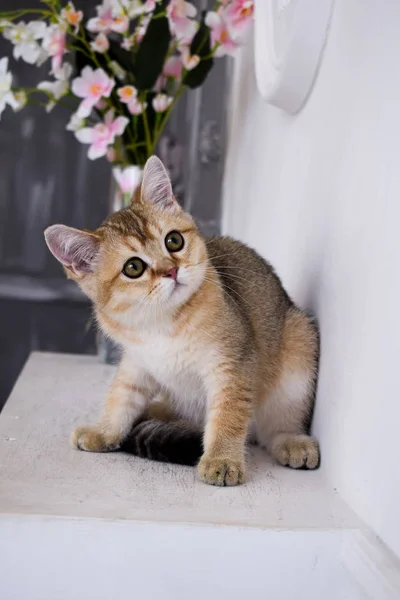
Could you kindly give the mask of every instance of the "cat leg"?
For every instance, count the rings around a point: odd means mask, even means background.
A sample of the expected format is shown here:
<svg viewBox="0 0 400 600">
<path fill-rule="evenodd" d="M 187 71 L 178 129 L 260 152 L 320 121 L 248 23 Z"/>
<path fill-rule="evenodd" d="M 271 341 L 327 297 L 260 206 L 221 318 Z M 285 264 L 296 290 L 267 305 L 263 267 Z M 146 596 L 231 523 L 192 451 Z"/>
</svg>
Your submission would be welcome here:
<svg viewBox="0 0 400 600">
<path fill-rule="evenodd" d="M 120 364 L 116 375 L 111 385 L 103 412 L 97 424 L 93 426 L 76 428 L 71 437 L 72 447 L 91 452 L 105 452 L 118 449 L 123 442 L 130 433 L 133 425 L 143 414 L 151 397 L 155 392 L 155 384 L 150 377 L 136 369 L 130 360 L 123 358 Z"/>
<path fill-rule="evenodd" d="M 233 378 L 229 383 L 220 387 L 213 391 L 207 417 L 204 439 L 204 453 L 198 465 L 198 473 L 201 480 L 209 484 L 221 486 L 233 486 L 243 482 L 245 474 L 245 443 L 253 408 L 253 394 L 246 384 Z"/>
<path fill-rule="evenodd" d="M 309 434 L 314 402 L 319 347 L 318 332 L 312 320 L 298 309 L 292 309 L 288 313 L 285 321 L 282 338 L 280 375 L 273 389 L 268 392 L 256 411 L 256 421 L 257 435 L 260 445 L 264 446 L 280 464 L 294 468 L 304 468 L 313 469 L 319 466 L 320 456 L 318 441 Z"/>
<path fill-rule="evenodd" d="M 318 467 L 320 458 L 318 441 L 307 433 L 313 400 L 313 396 L 310 392 L 310 377 L 308 372 L 297 371 L 284 373 L 277 387 L 271 392 L 267 396 L 256 412 L 256 419 L 257 439 L 261 446 L 265 447 L 280 464 L 294 468 L 304 468 L 313 469 Z"/>
</svg>

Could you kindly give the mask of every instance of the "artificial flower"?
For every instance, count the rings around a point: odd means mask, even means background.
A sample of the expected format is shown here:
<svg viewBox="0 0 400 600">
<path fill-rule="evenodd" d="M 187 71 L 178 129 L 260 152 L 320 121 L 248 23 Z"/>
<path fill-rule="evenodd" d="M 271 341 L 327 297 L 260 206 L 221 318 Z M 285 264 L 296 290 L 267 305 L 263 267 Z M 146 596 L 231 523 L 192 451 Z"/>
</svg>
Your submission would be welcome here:
<svg viewBox="0 0 400 600">
<path fill-rule="evenodd" d="M 75 136 L 81 143 L 91 144 L 88 152 L 88 158 L 93 160 L 107 154 L 108 147 L 114 143 L 116 136 L 122 135 L 129 122 L 128 118 L 120 116 L 114 119 L 114 111 L 110 110 L 105 114 L 104 122 L 97 124 L 93 127 L 84 127 L 75 131 Z"/>
<path fill-rule="evenodd" d="M 183 65 L 187 70 L 191 70 L 195 68 L 199 63 L 201 58 L 197 55 L 191 55 L 189 49 L 186 45 L 181 48 L 182 61 Z"/>
<path fill-rule="evenodd" d="M 122 34 L 127 32 L 129 28 L 129 20 L 127 16 L 126 15 L 116 16 L 111 26 L 111 30 L 114 32 Z"/>
<path fill-rule="evenodd" d="M 21 21 L 16 24 L 12 23 L 4 29 L 3 36 L 14 44 L 13 53 L 14 58 L 18 60 L 20 58 L 29 64 L 35 64 L 41 56 L 41 48 L 37 41 L 41 39 L 45 36 L 47 28 L 45 23 L 40 21 L 32 21 L 27 24 Z"/>
<path fill-rule="evenodd" d="M 197 11 L 196 7 L 189 2 L 182 0 L 170 0 L 170 1 L 167 7 L 167 13 L 171 32 L 176 36 L 178 40 L 184 43 L 189 43 L 192 39 L 198 27 L 198 23 L 192 19 L 196 16 Z"/>
<path fill-rule="evenodd" d="M 75 78 L 72 82 L 71 90 L 77 96 L 83 99 L 78 109 L 77 114 L 82 118 L 86 118 L 90 113 L 95 104 L 103 97 L 109 97 L 115 85 L 115 81 L 109 77 L 104 70 L 100 68 L 94 70 L 89 65 L 83 68 L 80 77 Z"/>
<path fill-rule="evenodd" d="M 70 25 L 74 28 L 74 34 L 78 33 L 80 24 L 83 18 L 83 12 L 76 10 L 73 3 L 69 2 L 66 7 L 61 10 L 61 19 Z"/>
<path fill-rule="evenodd" d="M 137 91 L 135 87 L 128 85 L 116 90 L 121 102 L 126 104 L 128 109 L 131 114 L 138 115 L 142 113 L 147 107 L 147 103 L 139 101 L 137 97 Z"/>
<path fill-rule="evenodd" d="M 135 98 L 127 104 L 127 107 L 130 113 L 134 115 L 139 115 L 143 113 L 146 109 L 147 108 L 147 104 L 148 103 L 139 101 L 137 98 Z"/>
<path fill-rule="evenodd" d="M 254 0 L 233 0 L 223 11 L 224 18 L 227 24 L 229 29 L 233 35 L 238 34 L 242 34 L 250 24 L 254 14 Z"/>
<path fill-rule="evenodd" d="M 129 18 L 126 13 L 122 0 L 112 1 L 114 0 L 103 0 L 102 5 L 97 7 L 97 17 L 90 19 L 89 20 L 86 27 L 90 32 L 99 33 L 101 32 L 105 34 L 109 33 L 112 31 L 118 33 L 124 33 L 128 31 L 129 25 Z"/>
<path fill-rule="evenodd" d="M 84 119 L 83 119 L 76 114 L 78 113 L 73 113 L 71 116 L 69 121 L 67 125 L 66 124 L 66 128 L 68 131 L 72 131 L 74 132 L 83 127 L 85 123 Z"/>
<path fill-rule="evenodd" d="M 141 182 L 142 176 L 142 170 L 137 166 L 131 166 L 124 168 L 118 167 L 114 167 L 112 171 L 115 179 L 123 195 L 131 198 L 133 194 Z"/>
<path fill-rule="evenodd" d="M 86 27 L 90 32 L 99 33 L 99 32 L 108 33 L 112 30 L 111 27 L 114 22 L 113 11 L 113 3 L 109 0 L 103 0 L 103 2 L 100 6 L 96 7 L 97 17 L 89 19 L 87 23 Z"/>
<path fill-rule="evenodd" d="M 172 77 L 178 79 L 180 79 L 182 72 L 182 60 L 180 56 L 172 56 L 167 59 L 164 65 L 163 70 L 163 74 L 167 77 Z"/>
<path fill-rule="evenodd" d="M 100 53 L 104 53 L 108 51 L 110 46 L 109 40 L 108 40 L 107 36 L 103 33 L 99 33 L 96 37 L 94 41 L 90 43 L 92 49 L 96 52 Z"/>
<path fill-rule="evenodd" d="M 61 68 L 55 70 L 54 73 L 55 81 L 44 81 L 38 84 L 38 89 L 43 90 L 51 94 L 51 99 L 46 107 L 46 111 L 49 112 L 53 109 L 57 101 L 67 93 L 69 89 L 69 79 L 72 73 L 72 66 L 66 62 Z"/>
<path fill-rule="evenodd" d="M 227 24 L 222 15 L 223 14 L 211 11 L 207 13 L 205 21 L 206 25 L 211 29 L 211 44 L 212 48 L 218 46 L 215 52 L 215 56 L 222 56 L 226 54 L 234 54 L 234 53 L 238 46 L 237 42 L 232 37 Z"/>
<path fill-rule="evenodd" d="M 5 57 L 0 60 L 0 117 L 5 108 L 7 104 L 11 106 L 14 110 L 18 110 L 19 104 L 11 90 L 12 78 L 12 74 L 8 70 L 8 59 L 9 58 Z"/>
<path fill-rule="evenodd" d="M 158 112 L 165 112 L 169 107 L 173 101 L 173 98 L 165 94 L 161 93 L 159 93 L 153 98 L 152 105 L 155 111 Z"/>
<path fill-rule="evenodd" d="M 52 24 L 47 29 L 43 38 L 42 47 L 52 58 L 52 69 L 53 73 L 62 66 L 62 58 L 66 51 L 66 35 L 62 28 L 56 24 Z"/>
<path fill-rule="evenodd" d="M 127 104 L 133 100 L 137 95 L 137 89 L 134 87 L 130 85 L 125 85 L 127 86 L 122 87 L 117 90 L 117 93 L 120 99 L 120 101 Z"/>
</svg>

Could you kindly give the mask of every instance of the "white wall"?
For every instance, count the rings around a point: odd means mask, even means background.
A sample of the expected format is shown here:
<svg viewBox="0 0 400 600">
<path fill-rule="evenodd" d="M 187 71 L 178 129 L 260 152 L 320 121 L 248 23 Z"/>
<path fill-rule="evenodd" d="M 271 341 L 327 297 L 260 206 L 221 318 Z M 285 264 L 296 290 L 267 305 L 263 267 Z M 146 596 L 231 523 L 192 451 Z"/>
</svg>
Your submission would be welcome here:
<svg viewBox="0 0 400 600">
<path fill-rule="evenodd" d="M 400 310 L 400 3 L 396 0 L 336 0 L 331 30 L 318 80 L 307 105 L 299 115 L 291 117 L 266 104 L 257 93 L 253 73 L 252 49 L 250 45 L 237 62 L 232 100 L 231 127 L 224 198 L 224 230 L 253 246 L 274 264 L 293 298 L 302 306 L 311 309 L 319 319 L 322 337 L 322 356 L 314 428 L 322 443 L 322 468 L 344 498 L 400 557 Z"/>
</svg>

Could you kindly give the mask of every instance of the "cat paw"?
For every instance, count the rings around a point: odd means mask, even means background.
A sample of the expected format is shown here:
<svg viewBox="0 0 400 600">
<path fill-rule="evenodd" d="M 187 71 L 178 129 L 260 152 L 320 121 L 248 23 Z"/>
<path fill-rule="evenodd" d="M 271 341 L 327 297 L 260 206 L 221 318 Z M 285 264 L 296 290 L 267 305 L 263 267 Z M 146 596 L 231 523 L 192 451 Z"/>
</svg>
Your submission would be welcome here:
<svg viewBox="0 0 400 600">
<path fill-rule="evenodd" d="M 118 443 L 110 443 L 100 431 L 94 427 L 79 427 L 71 434 L 71 445 L 75 448 L 89 452 L 108 452 L 117 449 L 119 445 Z"/>
<path fill-rule="evenodd" d="M 210 485 L 223 486 L 234 486 L 243 483 L 245 470 L 243 461 L 239 460 L 233 460 L 229 458 L 215 457 L 208 457 L 204 455 L 201 459 L 198 468 L 198 473 L 200 480 Z"/>
<path fill-rule="evenodd" d="M 296 469 L 302 468 L 313 469 L 319 467 L 320 457 L 319 445 L 316 439 L 306 435 L 280 434 L 274 441 L 272 449 L 272 453 L 280 464 Z"/>
</svg>

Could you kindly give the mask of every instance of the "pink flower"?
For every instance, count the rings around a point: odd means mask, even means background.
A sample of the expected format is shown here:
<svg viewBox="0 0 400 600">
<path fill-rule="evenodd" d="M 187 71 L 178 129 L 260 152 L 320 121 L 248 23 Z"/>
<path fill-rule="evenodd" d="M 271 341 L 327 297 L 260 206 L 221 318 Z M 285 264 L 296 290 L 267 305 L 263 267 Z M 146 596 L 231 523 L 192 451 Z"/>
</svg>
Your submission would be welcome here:
<svg viewBox="0 0 400 600">
<path fill-rule="evenodd" d="M 103 53 L 107 52 L 110 46 L 109 41 L 107 37 L 104 33 L 99 33 L 96 37 L 94 41 L 90 43 L 91 46 L 94 51 L 99 53 Z"/>
<path fill-rule="evenodd" d="M 122 87 L 117 90 L 117 93 L 120 99 L 120 101 L 127 104 L 137 97 L 137 90 L 134 86 L 128 85 Z"/>
<path fill-rule="evenodd" d="M 138 115 L 141 114 L 145 111 L 147 107 L 147 103 L 145 102 L 141 102 L 136 98 L 135 97 L 132 101 L 127 104 L 127 107 L 130 113 L 134 115 Z"/>
<path fill-rule="evenodd" d="M 146 0 L 144 3 L 143 7 L 143 11 L 147 13 L 148 12 L 150 12 L 154 10 L 156 6 L 156 1 L 160 2 L 159 1 L 161 0 Z"/>
<path fill-rule="evenodd" d="M 97 32 L 109 33 L 112 29 L 112 25 L 114 21 L 112 9 L 113 9 L 111 1 L 105 0 L 101 6 L 96 7 L 97 17 L 89 19 L 87 23 L 86 27 L 90 32 L 99 33 Z"/>
<path fill-rule="evenodd" d="M 153 91 L 157 93 L 161 92 L 167 85 L 167 77 L 166 77 L 162 74 L 161 74 L 156 81 L 153 87 Z"/>
<path fill-rule="evenodd" d="M 107 154 L 108 147 L 114 143 L 116 136 L 122 135 L 129 121 L 126 117 L 118 117 L 114 120 L 114 111 L 110 110 L 105 114 L 104 122 L 96 125 L 93 128 L 89 127 L 85 127 L 77 130 L 75 133 L 76 138 L 82 143 L 91 144 L 88 153 L 88 158 L 93 160 Z"/>
<path fill-rule="evenodd" d="M 137 166 L 130 166 L 123 169 L 119 167 L 115 167 L 113 170 L 113 174 L 116 181 L 123 195 L 131 197 L 141 182 L 142 176 L 142 170 Z"/>
<path fill-rule="evenodd" d="M 197 55 L 191 55 L 190 52 L 189 48 L 187 46 L 183 46 L 181 50 L 182 57 L 182 61 L 184 66 L 187 70 L 191 70 L 195 68 L 199 63 L 201 58 Z"/>
<path fill-rule="evenodd" d="M 165 112 L 171 104 L 173 100 L 173 98 L 165 94 L 161 93 L 158 93 L 153 99 L 152 103 L 153 107 L 156 112 Z"/>
<path fill-rule="evenodd" d="M 81 76 L 73 80 L 71 88 L 73 93 L 78 97 L 83 98 L 83 100 L 78 108 L 77 113 L 79 117 L 86 118 L 90 113 L 95 104 L 103 97 L 109 97 L 115 85 L 115 81 L 109 77 L 104 70 L 100 68 L 94 70 L 89 66 L 85 66 L 81 73 Z"/>
<path fill-rule="evenodd" d="M 187 43 L 189 43 L 193 37 L 199 24 L 191 18 L 196 17 L 197 9 L 192 4 L 183 0 L 170 0 L 170 1 L 167 7 L 167 15 L 168 15 L 171 32 L 176 36 L 178 40 Z"/>
<path fill-rule="evenodd" d="M 129 20 L 127 16 L 125 15 L 120 15 L 122 16 L 117 16 L 114 20 L 112 25 L 111 26 L 111 30 L 117 33 L 121 33 L 122 34 L 127 32 L 129 27 Z"/>
<path fill-rule="evenodd" d="M 43 49 L 52 57 L 52 71 L 54 72 L 60 68 L 62 64 L 62 58 L 66 51 L 66 36 L 64 31 L 57 24 L 52 24 L 47 29 L 42 42 Z"/>
<path fill-rule="evenodd" d="M 172 77 L 178 79 L 180 79 L 182 72 L 182 61 L 180 56 L 170 56 L 165 63 L 163 69 L 163 74 L 168 77 Z"/>
<path fill-rule="evenodd" d="M 78 33 L 79 29 L 79 25 L 83 18 L 83 11 L 76 11 L 73 3 L 69 2 L 65 8 L 61 12 L 61 19 L 73 27 L 74 27 L 74 33 Z"/>
<path fill-rule="evenodd" d="M 92 32 L 97 33 L 101 32 L 106 34 L 112 31 L 119 33 L 125 33 L 129 27 L 129 20 L 127 16 L 122 13 L 115 15 L 115 7 L 112 0 L 103 0 L 102 5 L 97 7 L 97 17 L 90 19 L 87 24 L 87 29 Z M 118 7 L 122 9 L 122 5 Z"/>
<path fill-rule="evenodd" d="M 251 22 L 254 14 L 254 0 L 234 0 L 224 10 L 224 18 L 226 21 L 230 30 L 234 34 L 242 34 Z"/>
<path fill-rule="evenodd" d="M 137 99 L 137 91 L 135 87 L 127 85 L 118 89 L 117 92 L 121 102 L 126 104 L 128 109 L 131 114 L 140 115 L 147 107 L 147 103 L 141 102 Z"/>
<path fill-rule="evenodd" d="M 232 37 L 227 24 L 222 15 L 215 12 L 211 11 L 207 13 L 205 21 L 206 25 L 211 29 L 211 47 L 214 48 L 218 43 L 218 47 L 215 52 L 215 56 L 222 56 L 226 54 L 233 55 L 238 46 L 237 42 Z"/>
</svg>

